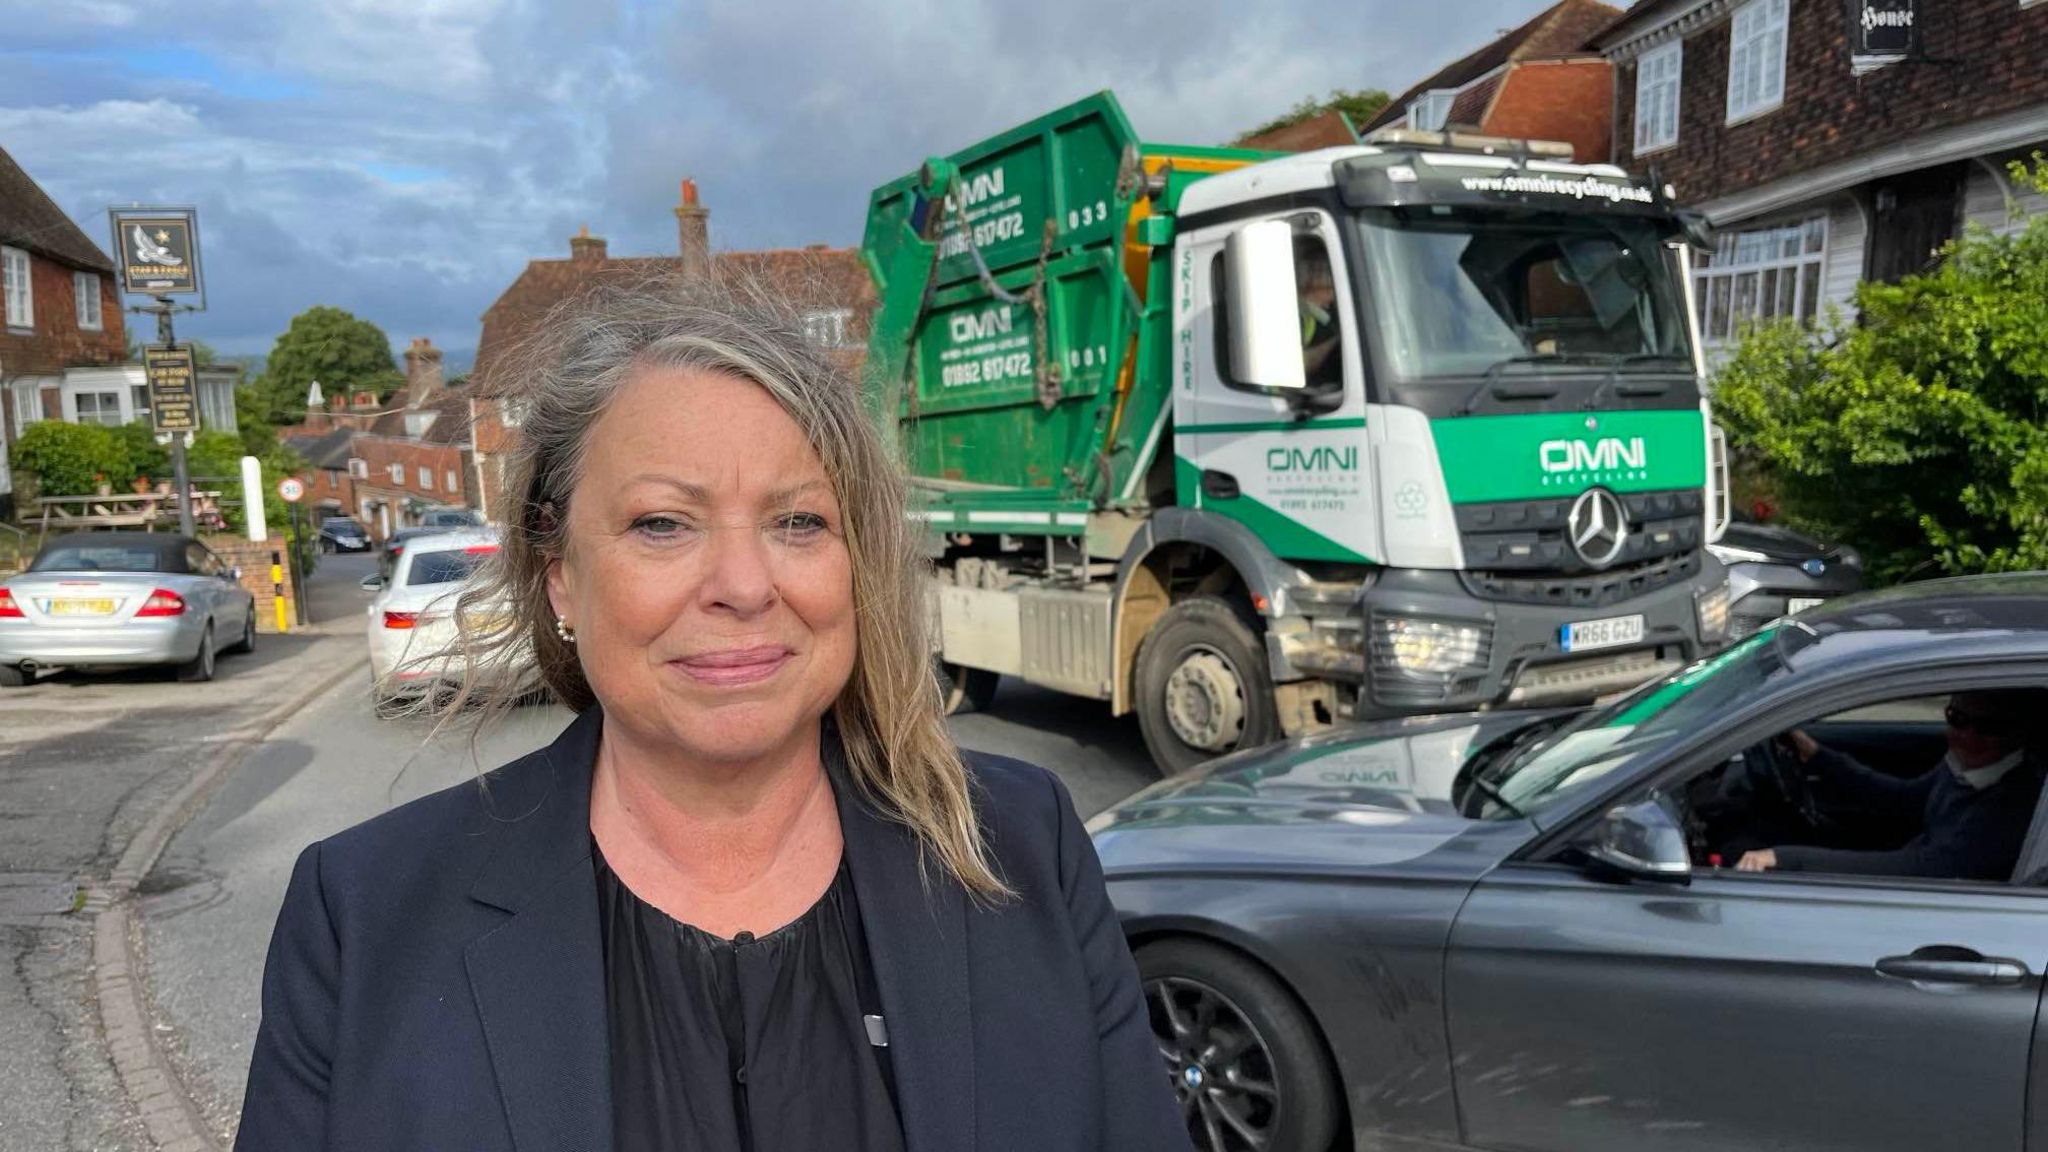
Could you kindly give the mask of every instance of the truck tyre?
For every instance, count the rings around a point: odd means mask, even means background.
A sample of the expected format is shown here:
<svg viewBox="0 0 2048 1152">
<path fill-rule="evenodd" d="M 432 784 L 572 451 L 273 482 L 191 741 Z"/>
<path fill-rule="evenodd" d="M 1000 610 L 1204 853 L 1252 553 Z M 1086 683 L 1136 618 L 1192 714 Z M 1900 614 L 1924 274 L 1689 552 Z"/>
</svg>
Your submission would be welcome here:
<svg viewBox="0 0 2048 1152">
<path fill-rule="evenodd" d="M 1312 1022 L 1298 1000 L 1264 968 L 1239 953 L 1203 940 L 1167 939 L 1138 948 L 1135 956 L 1152 1029 L 1194 1145 L 1201 1152 L 1229 1152 L 1254 1146 L 1273 1152 L 1324 1152 L 1332 1143 L 1340 1118 L 1337 1081 Z"/>
<path fill-rule="evenodd" d="M 1000 678 L 998 673 L 981 669 L 977 669 L 935 660 L 935 669 L 946 714 L 952 715 L 967 711 L 984 712 L 994 700 Z"/>
<path fill-rule="evenodd" d="M 1234 749 L 1261 745 L 1281 736 L 1270 671 L 1262 641 L 1252 627 L 1228 602 L 1215 597 L 1197 596 L 1172 605 L 1142 643 L 1137 656 L 1135 682 L 1140 728 L 1156 765 L 1166 774 L 1179 774 Z"/>
</svg>

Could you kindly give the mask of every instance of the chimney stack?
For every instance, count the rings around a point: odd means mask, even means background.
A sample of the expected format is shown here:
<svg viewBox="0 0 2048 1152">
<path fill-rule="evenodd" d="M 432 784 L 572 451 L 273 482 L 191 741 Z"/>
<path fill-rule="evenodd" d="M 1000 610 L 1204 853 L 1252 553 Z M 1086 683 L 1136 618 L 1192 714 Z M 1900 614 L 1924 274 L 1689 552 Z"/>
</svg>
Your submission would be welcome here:
<svg viewBox="0 0 2048 1152">
<path fill-rule="evenodd" d="M 428 402 L 443 385 L 443 350 L 433 347 L 429 338 L 415 338 L 404 354 L 406 366 L 406 406 L 416 407 Z"/>
<path fill-rule="evenodd" d="M 571 260 L 576 263 L 599 262 L 607 260 L 607 243 L 605 239 L 591 236 L 587 225 L 583 225 L 578 234 L 570 239 Z"/>
<path fill-rule="evenodd" d="M 684 179 L 681 183 L 681 202 L 674 210 L 678 223 L 682 275 L 691 279 L 708 278 L 710 271 L 710 261 L 708 231 L 708 210 L 699 204 L 697 187 L 693 179 Z"/>
</svg>

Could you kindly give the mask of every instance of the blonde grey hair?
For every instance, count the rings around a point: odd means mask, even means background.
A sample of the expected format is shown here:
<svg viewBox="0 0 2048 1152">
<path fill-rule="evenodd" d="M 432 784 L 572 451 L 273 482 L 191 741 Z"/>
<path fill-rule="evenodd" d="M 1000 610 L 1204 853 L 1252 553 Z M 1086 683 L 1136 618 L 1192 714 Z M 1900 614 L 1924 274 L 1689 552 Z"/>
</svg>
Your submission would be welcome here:
<svg viewBox="0 0 2048 1152">
<path fill-rule="evenodd" d="M 861 399 L 853 372 L 806 335 L 784 279 L 772 291 L 759 285 L 616 278 L 555 310 L 509 361 L 497 364 L 489 387 L 524 410 L 505 456 L 502 545 L 460 597 L 455 615 L 465 677 L 443 715 L 481 702 L 480 721 L 501 714 L 534 688 L 519 677 L 529 658 L 549 693 L 577 712 L 597 703 L 574 646 L 559 637 L 547 589 L 547 570 L 567 546 L 566 523 L 595 425 L 625 381 L 640 368 L 655 367 L 731 375 L 759 385 L 795 422 L 819 457 L 841 505 L 857 614 L 854 668 L 832 709 L 854 784 L 885 813 L 916 832 L 928 860 L 935 860 L 972 892 L 991 899 L 1010 894 L 990 863 L 962 759 L 948 731 L 927 636 L 923 586 L 927 564 L 906 514 L 903 475 Z"/>
</svg>

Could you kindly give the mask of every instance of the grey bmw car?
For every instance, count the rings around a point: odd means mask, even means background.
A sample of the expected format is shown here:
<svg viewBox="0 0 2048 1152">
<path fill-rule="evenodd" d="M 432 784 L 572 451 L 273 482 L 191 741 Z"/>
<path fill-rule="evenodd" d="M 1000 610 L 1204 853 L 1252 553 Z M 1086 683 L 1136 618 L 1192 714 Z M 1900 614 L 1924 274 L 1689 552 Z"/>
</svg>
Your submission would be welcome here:
<svg viewBox="0 0 2048 1152">
<path fill-rule="evenodd" d="M 1799 1150 L 2048 1150 L 2048 1021 L 2041 1000 L 2048 943 L 2048 812 L 2039 811 L 2048 707 L 2048 575 L 1938 581 L 1830 601 L 1599 709 L 1420 718 L 1331 733 L 1233 756 L 1144 790 L 1090 822 L 1112 897 L 1137 959 L 1154 1034 L 1195 1143 L 1206 1152 L 1323 1152 L 1327 1149 Z"/>
<path fill-rule="evenodd" d="M 171 533 L 103 532 L 60 535 L 44 544 L 26 572 L 0 582 L 0 687 L 23 687 L 41 670 L 54 668 L 93 669 L 147 665 L 173 665 L 182 681 L 211 680 L 218 651 L 251 651 L 257 641 L 254 596 L 240 585 L 239 574 L 199 541 Z"/>
</svg>

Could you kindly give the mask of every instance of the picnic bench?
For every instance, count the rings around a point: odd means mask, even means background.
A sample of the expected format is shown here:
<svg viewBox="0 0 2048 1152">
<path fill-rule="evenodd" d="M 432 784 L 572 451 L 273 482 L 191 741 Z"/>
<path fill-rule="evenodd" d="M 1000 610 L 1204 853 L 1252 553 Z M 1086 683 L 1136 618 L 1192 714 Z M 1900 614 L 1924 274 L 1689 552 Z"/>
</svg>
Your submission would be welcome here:
<svg viewBox="0 0 2048 1152">
<path fill-rule="evenodd" d="M 161 521 L 175 526 L 177 519 L 177 498 L 170 493 L 148 492 L 85 496 L 38 497 L 33 503 L 40 509 L 39 545 L 54 528 L 60 532 L 133 528 L 153 532 Z M 218 515 L 222 490 L 195 490 L 191 493 L 194 523 L 202 522 L 209 514 Z"/>
</svg>

